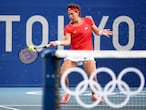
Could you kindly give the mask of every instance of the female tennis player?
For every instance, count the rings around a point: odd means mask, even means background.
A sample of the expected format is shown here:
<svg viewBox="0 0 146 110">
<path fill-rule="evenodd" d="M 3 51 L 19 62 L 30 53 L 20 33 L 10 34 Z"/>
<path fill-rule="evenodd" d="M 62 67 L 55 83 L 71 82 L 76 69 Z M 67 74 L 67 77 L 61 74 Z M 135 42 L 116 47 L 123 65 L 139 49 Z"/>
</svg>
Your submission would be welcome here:
<svg viewBox="0 0 146 110">
<path fill-rule="evenodd" d="M 72 3 L 67 5 L 67 10 L 70 21 L 65 27 L 64 29 L 64 33 L 65 39 L 61 41 L 52 41 L 50 42 L 50 46 L 54 46 L 58 45 L 65 46 L 69 45 L 72 47 L 69 49 L 74 50 L 93 50 L 92 35 L 92 31 L 97 35 L 103 35 L 108 37 L 112 35 L 112 31 L 108 30 L 110 29 L 99 30 L 92 19 L 88 18 L 83 18 L 81 17 L 80 6 L 77 4 Z M 95 61 L 93 57 L 85 57 L 87 56 L 79 57 L 73 57 L 67 56 L 69 57 L 66 57 L 63 64 L 62 63 L 61 71 L 61 75 L 67 70 L 78 65 L 80 63 L 82 63 L 84 68 L 86 72 L 89 76 L 96 70 L 96 66 Z M 71 95 L 67 93 L 65 93 L 65 94 L 61 101 L 61 104 L 66 104 L 69 100 L 71 97 Z M 98 97 L 99 96 L 92 92 L 92 94 L 91 99 L 94 101 L 98 100 L 102 101 L 102 99 Z M 69 84 L 68 78 L 66 78 L 66 79 L 66 85 L 68 88 Z M 95 76 L 94 80 L 97 81 L 96 77 Z"/>
</svg>

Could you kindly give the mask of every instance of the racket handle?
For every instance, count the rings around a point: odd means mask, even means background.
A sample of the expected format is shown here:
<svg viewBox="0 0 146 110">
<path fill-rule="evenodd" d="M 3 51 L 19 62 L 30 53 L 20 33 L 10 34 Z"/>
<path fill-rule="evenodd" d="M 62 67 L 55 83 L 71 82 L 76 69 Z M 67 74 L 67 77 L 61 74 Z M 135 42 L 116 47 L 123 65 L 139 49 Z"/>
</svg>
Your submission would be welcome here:
<svg viewBox="0 0 146 110">
<path fill-rule="evenodd" d="M 48 44 L 43 47 L 43 48 L 47 48 L 50 47 L 50 44 Z"/>
</svg>

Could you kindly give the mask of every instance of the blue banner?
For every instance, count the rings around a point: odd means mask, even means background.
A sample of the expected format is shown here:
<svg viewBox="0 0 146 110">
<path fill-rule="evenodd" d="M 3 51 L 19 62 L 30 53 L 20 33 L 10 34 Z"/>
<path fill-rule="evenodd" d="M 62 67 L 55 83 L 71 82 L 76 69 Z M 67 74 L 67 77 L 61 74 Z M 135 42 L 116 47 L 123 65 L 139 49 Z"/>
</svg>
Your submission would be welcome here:
<svg viewBox="0 0 146 110">
<path fill-rule="evenodd" d="M 66 9 L 67 4 L 73 2 L 79 4 L 81 7 L 81 16 L 83 17 L 87 16 L 92 18 L 100 29 L 107 28 L 111 29 L 113 31 L 113 35 L 110 39 L 103 36 L 95 36 L 93 33 L 94 47 L 95 50 L 126 50 L 130 51 L 135 50 L 146 50 L 146 8 L 145 10 L 146 4 L 145 0 L 136 1 L 138 0 L 79 0 L 64 0 L 60 1 L 56 0 L 11 0 L 13 1 L 7 0 L 0 0 L 0 86 L 40 86 L 42 83 L 42 78 L 43 74 L 42 67 L 42 60 L 41 56 L 34 64 L 26 65 L 21 63 L 18 57 L 18 52 L 23 48 L 29 45 L 40 46 L 46 45 L 49 41 L 56 40 L 60 40 L 64 38 L 63 33 L 64 26 L 69 22 L 68 15 Z M 54 49 L 66 49 L 69 47 L 54 47 Z M 120 65 L 120 66 L 126 64 L 127 66 L 131 66 L 132 62 L 128 62 Z M 139 68 L 145 74 L 144 66 Z M 120 68 L 113 68 L 115 72 Z M 132 66 L 137 67 L 137 63 Z M 142 64 L 146 65 L 145 63 Z"/>
</svg>

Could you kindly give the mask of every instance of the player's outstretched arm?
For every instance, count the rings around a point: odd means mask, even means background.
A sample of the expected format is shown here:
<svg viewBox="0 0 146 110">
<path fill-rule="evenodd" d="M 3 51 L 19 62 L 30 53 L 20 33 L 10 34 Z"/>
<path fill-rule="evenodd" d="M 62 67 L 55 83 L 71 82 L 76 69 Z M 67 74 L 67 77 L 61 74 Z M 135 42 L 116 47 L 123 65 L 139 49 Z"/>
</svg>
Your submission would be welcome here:
<svg viewBox="0 0 146 110">
<path fill-rule="evenodd" d="M 94 24 L 92 27 L 93 32 L 97 35 L 103 35 L 109 37 L 112 35 L 112 31 L 109 29 L 104 29 L 102 30 L 98 29 L 98 27 Z"/>
<path fill-rule="evenodd" d="M 48 44 L 51 46 L 55 46 L 59 45 L 64 46 L 70 45 L 71 41 L 71 37 L 70 34 L 66 34 L 64 40 L 60 41 L 56 40 L 58 41 L 52 41 Z"/>
</svg>

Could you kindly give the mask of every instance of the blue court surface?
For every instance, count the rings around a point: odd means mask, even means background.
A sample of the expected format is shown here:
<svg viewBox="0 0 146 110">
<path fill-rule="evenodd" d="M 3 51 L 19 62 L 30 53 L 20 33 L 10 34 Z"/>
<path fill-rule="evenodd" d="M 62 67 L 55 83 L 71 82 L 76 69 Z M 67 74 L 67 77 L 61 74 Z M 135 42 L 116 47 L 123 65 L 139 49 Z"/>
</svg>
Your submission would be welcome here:
<svg viewBox="0 0 146 110">
<path fill-rule="evenodd" d="M 2 87 L 4 88 L 0 88 L 0 110 L 42 110 L 42 88 L 36 87 L 28 87 L 30 88 L 20 87 L 12 88 Z M 105 102 L 101 103 L 97 106 L 93 108 L 87 109 L 82 107 L 76 102 L 75 97 L 71 97 L 71 100 L 67 103 L 69 104 L 61 105 L 60 106 L 60 110 L 117 110 L 146 110 L 146 88 L 144 88 L 138 95 L 131 97 L 130 96 L 130 100 L 126 106 L 116 109 L 118 108 L 113 108 L 108 106 Z M 91 92 L 88 90 L 81 95 L 80 96 L 81 99 L 84 103 L 91 104 L 92 102 L 90 98 Z M 118 95 L 116 92 L 109 96 L 110 101 L 117 102 L 122 101 L 123 98 L 127 98 L 126 97 L 119 93 Z M 60 97 L 62 97 L 64 93 L 61 88 L 60 90 Z M 50 100 L 48 99 L 48 101 L 52 101 Z"/>
</svg>

